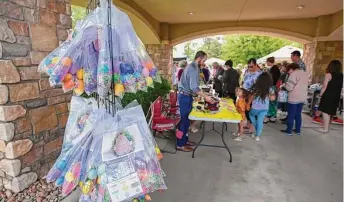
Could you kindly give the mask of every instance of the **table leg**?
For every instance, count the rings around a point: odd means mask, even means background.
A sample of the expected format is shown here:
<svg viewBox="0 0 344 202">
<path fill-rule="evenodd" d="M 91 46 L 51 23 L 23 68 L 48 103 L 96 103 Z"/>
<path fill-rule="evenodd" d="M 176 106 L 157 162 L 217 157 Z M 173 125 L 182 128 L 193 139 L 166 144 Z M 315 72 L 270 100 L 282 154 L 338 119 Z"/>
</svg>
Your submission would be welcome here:
<svg viewBox="0 0 344 202">
<path fill-rule="evenodd" d="M 222 125 L 222 130 L 221 135 L 222 141 L 230 156 L 230 162 L 232 162 L 232 155 L 224 139 L 225 126 L 227 129 L 227 125 L 228 124 L 224 123 Z"/>
<path fill-rule="evenodd" d="M 192 156 L 193 159 L 194 157 L 194 155 L 196 150 L 203 140 L 205 136 L 205 132 L 206 134 L 205 129 L 206 131 L 205 126 L 205 122 L 202 122 L 201 124 L 202 132 L 202 136 L 200 140 L 197 144 L 193 151 Z"/>
</svg>

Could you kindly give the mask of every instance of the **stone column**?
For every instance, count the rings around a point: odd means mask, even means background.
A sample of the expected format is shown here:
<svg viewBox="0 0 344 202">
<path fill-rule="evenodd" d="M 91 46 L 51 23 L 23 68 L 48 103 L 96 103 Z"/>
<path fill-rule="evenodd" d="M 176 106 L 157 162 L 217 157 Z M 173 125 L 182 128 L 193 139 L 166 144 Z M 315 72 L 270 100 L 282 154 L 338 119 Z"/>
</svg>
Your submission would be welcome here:
<svg viewBox="0 0 344 202">
<path fill-rule="evenodd" d="M 172 64 L 172 59 L 173 61 L 172 54 L 172 46 L 168 44 L 147 44 L 146 47 L 147 51 L 152 59 L 154 63 L 157 67 L 161 76 L 162 76 L 166 79 L 171 82 L 172 80 L 172 68 L 171 70 Z"/>
<path fill-rule="evenodd" d="M 309 71 L 311 76 L 311 83 L 315 83 L 322 82 L 324 78 L 325 74 L 325 71 L 329 62 L 336 59 L 341 61 L 342 63 L 343 61 L 343 41 L 314 41 L 314 42 L 307 44 L 305 44 L 304 49 L 304 58 L 303 56 L 304 61 L 307 66 L 307 71 Z"/>
<path fill-rule="evenodd" d="M 41 60 L 67 38 L 67 31 L 72 26 L 70 0 L 2 0 L 0 4 L 0 185 L 15 192 L 19 192 L 28 187 L 40 177 L 45 175 L 59 155 L 63 138 L 64 130 L 68 116 L 68 108 L 67 103 L 71 98 L 71 94 L 66 94 L 59 88 L 54 89 L 50 87 L 48 79 L 37 72 L 38 65 Z"/>
</svg>

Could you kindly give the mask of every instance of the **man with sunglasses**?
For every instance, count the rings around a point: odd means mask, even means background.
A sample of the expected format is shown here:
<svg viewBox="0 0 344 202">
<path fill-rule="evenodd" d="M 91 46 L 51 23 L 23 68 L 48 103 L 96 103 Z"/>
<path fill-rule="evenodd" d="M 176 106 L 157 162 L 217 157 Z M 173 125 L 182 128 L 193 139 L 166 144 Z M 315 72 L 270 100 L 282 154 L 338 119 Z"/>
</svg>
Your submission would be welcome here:
<svg viewBox="0 0 344 202">
<path fill-rule="evenodd" d="M 188 140 L 188 133 L 190 125 L 189 114 L 192 112 L 193 96 L 196 95 L 206 98 L 204 99 L 212 104 L 214 102 L 211 97 L 206 94 L 199 89 L 200 81 L 200 73 L 199 66 L 205 62 L 207 58 L 206 53 L 202 51 L 198 51 L 195 57 L 193 62 L 189 64 L 183 72 L 180 80 L 178 84 L 178 101 L 180 109 L 180 115 L 181 119 L 179 124 L 178 133 L 182 133 L 182 138 L 177 139 L 177 150 L 187 152 L 193 151 L 192 147 L 196 144 Z"/>
</svg>

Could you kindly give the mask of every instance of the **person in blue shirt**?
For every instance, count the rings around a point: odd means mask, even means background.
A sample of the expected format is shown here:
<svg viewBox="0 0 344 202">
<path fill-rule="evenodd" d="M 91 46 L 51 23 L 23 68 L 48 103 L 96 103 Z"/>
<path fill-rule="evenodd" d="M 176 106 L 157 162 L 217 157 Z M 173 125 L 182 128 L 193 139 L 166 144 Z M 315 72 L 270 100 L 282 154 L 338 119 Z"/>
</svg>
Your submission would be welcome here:
<svg viewBox="0 0 344 202">
<path fill-rule="evenodd" d="M 207 54 L 202 51 L 198 51 L 196 54 L 193 62 L 189 64 L 183 72 L 180 80 L 178 84 L 178 101 L 180 109 L 180 115 L 181 119 L 179 125 L 178 132 L 182 132 L 182 138 L 177 138 L 177 150 L 187 152 L 193 151 L 194 143 L 188 140 L 188 133 L 190 125 L 189 114 L 192 112 L 193 96 L 196 95 L 206 98 L 204 99 L 212 104 L 213 102 L 212 98 L 200 90 L 199 86 L 200 84 L 200 74 L 199 65 L 204 63 L 207 58 Z"/>
</svg>

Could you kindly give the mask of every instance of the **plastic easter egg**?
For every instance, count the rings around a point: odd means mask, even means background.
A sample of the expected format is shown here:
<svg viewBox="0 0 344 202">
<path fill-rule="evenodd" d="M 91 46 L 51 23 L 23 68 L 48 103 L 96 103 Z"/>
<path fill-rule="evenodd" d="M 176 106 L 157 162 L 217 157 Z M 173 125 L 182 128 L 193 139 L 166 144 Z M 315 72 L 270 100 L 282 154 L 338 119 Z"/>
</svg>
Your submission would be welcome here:
<svg viewBox="0 0 344 202">
<path fill-rule="evenodd" d="M 124 86 L 121 84 L 115 84 L 115 89 L 114 89 L 116 97 L 117 96 L 119 96 L 123 94 L 124 92 Z"/>
<path fill-rule="evenodd" d="M 64 160 L 62 160 L 58 162 L 56 166 L 59 170 L 63 170 L 66 166 L 66 161 Z"/>
<path fill-rule="evenodd" d="M 138 200 L 137 199 L 133 199 L 133 201 L 131 202 L 138 202 Z"/>
<path fill-rule="evenodd" d="M 120 66 L 120 70 L 122 74 L 132 74 L 134 73 L 134 69 L 132 65 L 127 63 L 121 63 Z"/>
<path fill-rule="evenodd" d="M 155 77 L 158 72 L 157 68 L 153 68 L 153 70 L 152 68 L 149 74 L 151 77 Z"/>
<path fill-rule="evenodd" d="M 74 181 L 75 177 L 74 177 L 73 173 L 69 172 L 67 172 L 65 176 L 65 180 L 68 182 L 70 182 Z"/>
<path fill-rule="evenodd" d="M 120 77 L 121 79 L 122 84 L 123 83 L 127 82 L 129 78 L 128 75 L 121 75 Z"/>
<path fill-rule="evenodd" d="M 135 72 L 134 75 L 135 78 L 137 79 L 141 77 L 141 73 L 139 72 Z"/>
<path fill-rule="evenodd" d="M 51 68 L 47 70 L 47 72 L 50 76 L 52 74 L 54 70 Z"/>
<path fill-rule="evenodd" d="M 60 59 L 60 57 L 54 57 L 53 59 L 52 57 L 51 63 L 53 64 L 57 64 Z"/>
<path fill-rule="evenodd" d="M 146 80 L 146 82 L 148 86 L 152 86 L 153 84 L 153 79 L 151 77 L 147 77 Z"/>
<path fill-rule="evenodd" d="M 63 81 L 65 82 L 71 80 L 73 78 L 72 74 L 68 73 L 67 73 L 64 78 Z"/>
<path fill-rule="evenodd" d="M 77 163 L 73 165 L 71 171 L 75 177 L 79 177 L 80 176 L 81 168 L 81 164 L 79 163 Z"/>
<path fill-rule="evenodd" d="M 88 173 L 87 177 L 92 180 L 96 179 L 97 177 L 97 170 L 93 168 L 89 170 Z"/>
<path fill-rule="evenodd" d="M 77 72 L 77 77 L 79 80 L 83 80 L 84 74 L 84 69 L 79 69 Z"/>
<path fill-rule="evenodd" d="M 75 94 L 79 96 L 83 94 L 85 89 L 84 88 L 84 81 L 82 80 L 77 80 L 77 87 L 75 88 L 74 89 Z"/>
<path fill-rule="evenodd" d="M 100 176 L 105 173 L 106 169 L 106 165 L 104 164 L 100 164 L 98 167 L 97 172 L 98 170 L 97 174 L 98 172 L 98 176 Z"/>
<path fill-rule="evenodd" d="M 73 89 L 75 86 L 75 82 L 72 80 L 66 80 L 68 81 L 64 81 L 63 84 L 63 89 L 66 91 Z"/>
<path fill-rule="evenodd" d="M 89 193 L 90 193 L 91 189 L 92 189 L 93 183 L 92 181 L 88 181 L 83 185 L 82 189 L 82 193 L 86 195 Z"/>
<path fill-rule="evenodd" d="M 105 74 L 109 73 L 109 68 L 108 64 L 105 63 L 105 64 L 100 65 L 99 72 L 101 73 L 105 73 Z"/>
<path fill-rule="evenodd" d="M 50 59 L 46 59 L 43 61 L 43 65 L 46 66 L 50 65 L 52 62 Z"/>
<path fill-rule="evenodd" d="M 149 73 L 149 69 L 147 68 L 143 68 L 142 70 L 142 74 L 146 77 L 148 77 L 150 72 Z"/>
<path fill-rule="evenodd" d="M 81 181 L 79 183 L 80 188 L 81 187 L 82 187 L 84 183 Z"/>
<path fill-rule="evenodd" d="M 154 66 L 153 62 L 151 61 L 149 61 L 145 63 L 145 67 L 149 69 L 147 70 L 151 70 Z"/>
<path fill-rule="evenodd" d="M 62 185 L 64 181 L 64 177 L 62 176 L 63 177 L 59 177 L 55 182 L 56 187 L 57 186 L 61 186 Z"/>
<path fill-rule="evenodd" d="M 152 200 L 150 196 L 147 194 L 145 196 L 145 200 L 150 201 Z"/>
<path fill-rule="evenodd" d="M 74 188 L 74 183 L 69 182 L 65 182 L 62 187 L 62 193 L 63 195 L 67 195 L 72 192 L 72 191 Z"/>
<path fill-rule="evenodd" d="M 62 58 L 62 64 L 66 67 L 70 67 L 72 65 L 72 61 L 69 57 L 66 57 Z"/>
<path fill-rule="evenodd" d="M 119 74 L 115 74 L 113 75 L 114 83 L 119 83 L 120 81 L 120 75 Z"/>
</svg>

